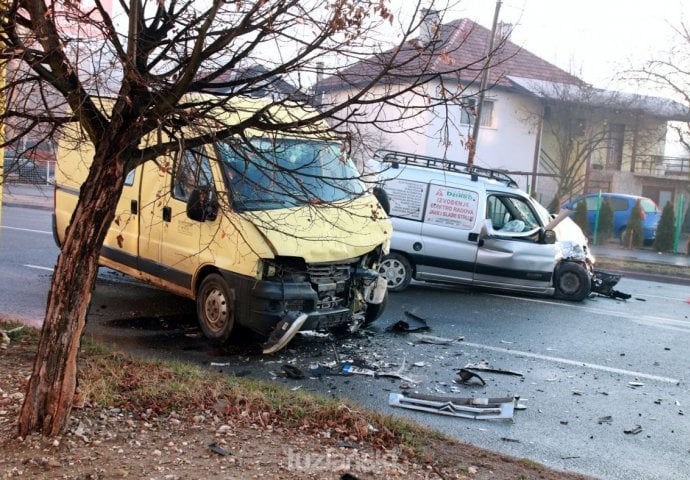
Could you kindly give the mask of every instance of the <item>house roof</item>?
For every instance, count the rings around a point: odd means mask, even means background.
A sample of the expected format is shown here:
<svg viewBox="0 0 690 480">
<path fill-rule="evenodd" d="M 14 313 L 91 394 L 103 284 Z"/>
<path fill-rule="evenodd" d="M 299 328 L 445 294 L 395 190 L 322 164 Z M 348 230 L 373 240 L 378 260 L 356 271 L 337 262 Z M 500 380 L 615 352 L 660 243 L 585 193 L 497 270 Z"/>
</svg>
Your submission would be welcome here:
<svg viewBox="0 0 690 480">
<path fill-rule="evenodd" d="M 690 109 L 685 105 L 667 98 L 642 95 L 594 88 L 587 85 L 575 85 L 520 77 L 511 75 L 506 78 L 525 93 L 547 101 L 550 100 L 574 104 L 629 111 L 635 111 L 666 120 L 685 121 L 690 121 Z"/>
<path fill-rule="evenodd" d="M 380 74 L 383 65 L 393 65 L 389 73 L 379 80 L 390 83 L 398 83 L 410 79 L 418 78 L 421 72 L 433 75 L 452 76 L 461 82 L 470 83 L 478 82 L 482 71 L 490 39 L 491 31 L 465 17 L 442 25 L 438 28 L 437 39 L 423 45 L 420 39 L 411 40 L 400 48 L 386 51 L 356 63 L 344 69 L 336 75 L 327 77 L 316 86 L 317 91 L 339 90 L 372 81 Z M 582 80 L 507 40 L 493 57 L 487 80 L 489 85 L 509 88 L 513 87 L 507 75 L 572 84 L 583 84 Z"/>
</svg>

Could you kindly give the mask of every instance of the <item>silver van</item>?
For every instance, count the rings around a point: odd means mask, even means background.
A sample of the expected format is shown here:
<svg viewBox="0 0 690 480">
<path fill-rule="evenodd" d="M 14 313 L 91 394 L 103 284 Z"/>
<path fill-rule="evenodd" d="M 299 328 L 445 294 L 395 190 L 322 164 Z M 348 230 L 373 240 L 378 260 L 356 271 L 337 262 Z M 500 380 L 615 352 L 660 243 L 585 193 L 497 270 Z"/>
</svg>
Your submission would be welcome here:
<svg viewBox="0 0 690 480">
<path fill-rule="evenodd" d="M 466 164 L 442 159 L 386 150 L 377 152 L 368 168 L 377 173 L 378 185 L 387 194 L 393 227 L 390 253 L 383 258 L 378 271 L 387 279 L 389 291 L 403 291 L 413 280 L 472 285 L 551 296 L 580 302 L 596 290 L 608 294 L 620 277 L 608 274 L 599 278 L 593 268 L 595 260 L 588 247 L 587 239 L 581 230 L 567 215 L 567 210 L 554 217 L 540 204 L 518 188 L 516 183 L 506 173 L 474 166 L 469 172 Z"/>
</svg>

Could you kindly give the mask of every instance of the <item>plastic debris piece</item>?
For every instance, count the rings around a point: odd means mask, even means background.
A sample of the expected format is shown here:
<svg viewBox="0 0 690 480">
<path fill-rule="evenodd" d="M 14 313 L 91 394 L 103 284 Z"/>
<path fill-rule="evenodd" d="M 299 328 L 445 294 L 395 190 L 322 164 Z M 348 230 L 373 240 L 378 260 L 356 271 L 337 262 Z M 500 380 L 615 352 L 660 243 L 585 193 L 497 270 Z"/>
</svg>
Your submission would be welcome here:
<svg viewBox="0 0 690 480">
<path fill-rule="evenodd" d="M 518 443 L 520 443 L 520 440 L 508 437 L 500 437 L 501 440 L 505 442 Z"/>
<path fill-rule="evenodd" d="M 230 363 L 228 362 L 222 362 L 224 363 L 216 362 L 212 362 L 211 361 L 210 366 L 215 367 L 221 367 L 230 366 Z"/>
<path fill-rule="evenodd" d="M 506 375 L 517 376 L 523 377 L 524 375 L 520 372 L 508 370 L 497 368 L 490 368 L 487 364 L 483 363 L 477 364 L 469 364 L 465 365 L 464 369 L 467 369 L 480 371 L 490 373 L 502 374 Z"/>
<path fill-rule="evenodd" d="M 597 423 L 601 425 L 602 424 L 612 424 L 613 422 L 613 417 L 609 415 L 610 416 L 604 416 L 599 418 Z"/>
<path fill-rule="evenodd" d="M 628 381 L 628 386 L 631 386 L 629 387 L 634 388 L 644 386 L 644 383 L 636 381 L 630 381 L 629 383 Z"/>
<path fill-rule="evenodd" d="M 390 392 L 389 397 L 389 406 L 417 410 L 437 414 L 478 420 L 483 419 L 512 419 L 516 397 L 488 398 L 469 398 L 440 396 L 412 393 L 401 394 Z"/>
<path fill-rule="evenodd" d="M 641 431 L 642 433 L 642 427 L 639 425 L 635 425 L 634 427 L 626 429 L 624 431 L 625 434 L 631 434 L 635 435 L 640 433 Z"/>
<path fill-rule="evenodd" d="M 418 316 L 407 311 L 404 312 L 406 319 L 404 320 L 400 320 L 386 329 L 388 331 L 394 331 L 407 333 L 412 332 L 423 331 L 427 331 L 431 329 L 427 324 L 426 320 Z"/>
<path fill-rule="evenodd" d="M 216 444 L 217 443 L 212 443 L 208 445 L 208 446 L 211 451 L 217 454 L 222 456 L 226 456 L 229 455 L 229 452 Z"/>
<path fill-rule="evenodd" d="M 465 337 L 450 338 L 440 337 L 431 335 L 421 334 L 414 334 L 417 343 L 433 344 L 442 345 L 448 345 L 454 343 L 463 341 Z"/>
<path fill-rule="evenodd" d="M 475 378 L 483 385 L 487 385 L 486 384 L 482 377 L 476 373 L 464 368 L 460 370 L 458 376 L 459 383 L 467 383 L 471 380 Z"/>
<path fill-rule="evenodd" d="M 304 373 L 298 368 L 292 365 L 288 364 L 283 364 L 281 368 L 287 377 L 293 379 L 304 379 L 305 377 Z"/>
</svg>

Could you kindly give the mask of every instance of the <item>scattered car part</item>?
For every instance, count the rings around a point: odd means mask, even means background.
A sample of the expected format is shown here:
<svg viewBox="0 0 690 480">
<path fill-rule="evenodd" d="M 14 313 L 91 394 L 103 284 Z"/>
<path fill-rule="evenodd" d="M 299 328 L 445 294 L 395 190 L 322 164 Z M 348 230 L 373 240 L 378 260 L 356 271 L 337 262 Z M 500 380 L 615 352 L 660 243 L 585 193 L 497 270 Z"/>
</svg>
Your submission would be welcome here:
<svg viewBox="0 0 690 480">
<path fill-rule="evenodd" d="M 631 295 L 623 293 L 613 289 L 614 286 L 620 281 L 621 275 L 602 271 L 595 270 L 593 273 L 592 292 L 596 293 L 603 296 L 607 296 L 613 298 L 617 298 L 626 300 L 632 297 Z"/>
<path fill-rule="evenodd" d="M 406 316 L 406 320 L 401 320 L 390 326 L 386 329 L 387 331 L 410 332 L 427 331 L 431 329 L 427 324 L 426 320 L 408 311 L 404 311 L 404 315 Z"/>
<path fill-rule="evenodd" d="M 480 363 L 476 364 L 466 364 L 463 369 L 476 370 L 485 372 L 490 373 L 502 374 L 514 376 L 518 376 L 523 377 L 524 375 L 520 372 L 502 369 L 494 368 L 489 367 L 487 363 Z"/>
<path fill-rule="evenodd" d="M 448 338 L 422 334 L 413 334 L 417 338 L 416 342 L 419 343 L 433 344 L 442 345 L 448 345 L 457 342 L 463 341 L 464 337 L 461 336 L 456 338 Z"/>
<path fill-rule="evenodd" d="M 444 415 L 478 420 L 483 419 L 512 419 L 516 397 L 486 398 L 472 398 L 448 397 L 411 393 L 404 394 L 390 392 L 389 397 L 389 406 L 411 409 Z"/>
<path fill-rule="evenodd" d="M 263 345 L 263 354 L 269 354 L 274 353 L 285 347 L 297 333 L 306 321 L 308 317 L 307 313 L 295 312 L 288 312 L 283 318 L 275 327 L 267 340 Z"/>
<path fill-rule="evenodd" d="M 486 385 L 486 384 L 482 377 L 468 369 L 462 368 L 459 372 L 458 377 L 459 383 L 468 383 L 471 379 L 476 378 L 482 385 Z"/>
<path fill-rule="evenodd" d="M 292 365 L 288 364 L 283 364 L 281 368 L 287 377 L 291 379 L 304 379 L 305 377 L 304 373 L 298 368 Z"/>
<path fill-rule="evenodd" d="M 641 432 L 642 431 L 642 427 L 639 425 L 635 425 L 635 426 L 624 430 L 625 435 L 626 434 L 630 434 L 635 435 Z"/>
</svg>

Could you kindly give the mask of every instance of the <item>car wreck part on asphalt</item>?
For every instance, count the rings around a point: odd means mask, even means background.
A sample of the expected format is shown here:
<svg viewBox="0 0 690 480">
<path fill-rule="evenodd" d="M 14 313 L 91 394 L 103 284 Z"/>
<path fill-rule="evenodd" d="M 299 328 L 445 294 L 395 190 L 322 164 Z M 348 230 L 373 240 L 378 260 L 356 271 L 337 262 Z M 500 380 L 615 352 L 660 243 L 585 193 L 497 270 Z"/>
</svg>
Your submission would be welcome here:
<svg viewBox="0 0 690 480">
<path fill-rule="evenodd" d="M 263 354 L 269 354 L 274 353 L 285 347 L 297 333 L 307 320 L 308 316 L 306 313 L 298 312 L 288 312 L 281 321 L 277 324 L 267 340 L 263 345 Z"/>
<path fill-rule="evenodd" d="M 350 363 L 347 363 L 343 366 L 342 373 L 347 374 L 354 374 L 370 376 L 377 378 L 384 377 L 397 378 L 405 382 L 415 384 L 421 383 L 419 379 L 405 374 L 406 362 L 404 358 L 401 366 L 396 370 L 378 371 L 371 368 L 367 368 L 359 367 Z"/>
<path fill-rule="evenodd" d="M 608 416 L 604 416 L 599 418 L 597 422 L 599 424 L 612 424 L 613 422 L 613 417 L 609 415 Z"/>
<path fill-rule="evenodd" d="M 450 416 L 479 420 L 490 419 L 512 419 L 517 397 L 481 398 L 448 397 L 411 393 L 391 393 L 389 395 L 389 406 L 403 408 Z"/>
<path fill-rule="evenodd" d="M 291 379 L 304 379 L 305 377 L 304 373 L 298 368 L 292 365 L 288 364 L 282 364 L 281 368 L 287 377 Z"/>
<path fill-rule="evenodd" d="M 455 381 L 458 383 L 467 383 L 471 380 L 475 378 L 483 385 L 486 385 L 486 383 L 481 376 L 470 370 L 464 368 L 459 370 L 458 379 Z"/>
<path fill-rule="evenodd" d="M 624 429 L 624 433 L 626 434 L 630 434 L 635 435 L 640 433 L 641 431 L 642 433 L 642 427 L 639 425 L 634 425 L 636 426 L 626 429 Z"/>
<path fill-rule="evenodd" d="M 465 369 L 483 371 L 483 372 L 500 374 L 523 377 L 524 375 L 520 372 L 502 369 L 495 368 L 491 368 L 486 362 L 482 362 L 474 364 L 467 364 L 462 368 Z"/>
<path fill-rule="evenodd" d="M 417 343 L 431 344 L 442 345 L 449 345 L 458 342 L 464 341 L 464 337 L 462 336 L 455 338 L 448 338 L 435 336 L 431 335 L 419 334 L 414 333 L 415 338 Z"/>
<path fill-rule="evenodd" d="M 602 271 L 594 270 L 593 275 L 592 288 L 592 292 L 596 293 L 603 296 L 622 299 L 626 300 L 632 297 L 631 295 L 612 289 L 620 281 L 621 275 Z"/>
<path fill-rule="evenodd" d="M 407 318 L 406 320 L 400 320 L 386 329 L 386 331 L 392 331 L 408 333 L 411 332 L 426 331 L 431 330 L 426 321 L 426 320 L 410 312 L 406 311 L 404 313 Z"/>
</svg>

